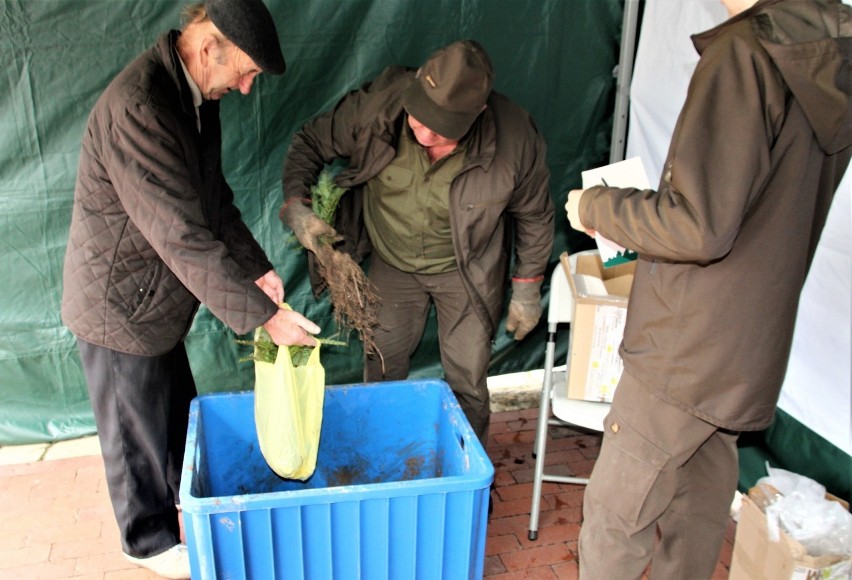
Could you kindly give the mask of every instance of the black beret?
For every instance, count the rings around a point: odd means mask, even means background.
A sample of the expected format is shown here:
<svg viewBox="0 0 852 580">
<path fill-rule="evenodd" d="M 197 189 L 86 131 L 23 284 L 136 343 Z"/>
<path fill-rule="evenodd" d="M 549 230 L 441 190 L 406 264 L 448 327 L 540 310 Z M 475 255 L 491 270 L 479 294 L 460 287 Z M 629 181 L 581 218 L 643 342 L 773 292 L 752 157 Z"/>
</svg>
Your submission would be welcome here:
<svg viewBox="0 0 852 580">
<path fill-rule="evenodd" d="M 270 12 L 261 0 L 207 0 L 205 5 L 207 13 L 214 25 L 222 32 L 224 36 L 245 53 L 264 71 L 275 75 L 284 73 L 286 66 L 275 25 Z"/>
</svg>

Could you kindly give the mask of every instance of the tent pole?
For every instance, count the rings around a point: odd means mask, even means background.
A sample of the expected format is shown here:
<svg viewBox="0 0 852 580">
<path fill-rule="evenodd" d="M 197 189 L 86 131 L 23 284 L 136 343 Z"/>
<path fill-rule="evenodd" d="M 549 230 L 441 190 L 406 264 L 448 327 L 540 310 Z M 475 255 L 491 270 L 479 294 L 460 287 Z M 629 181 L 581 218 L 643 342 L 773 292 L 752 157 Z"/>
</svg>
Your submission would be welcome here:
<svg viewBox="0 0 852 580">
<path fill-rule="evenodd" d="M 625 0 L 619 61 L 614 72 L 616 79 L 616 97 L 614 113 L 614 121 L 610 153 L 610 164 L 624 159 L 629 103 L 630 86 L 634 61 L 636 34 L 640 0 Z"/>
</svg>

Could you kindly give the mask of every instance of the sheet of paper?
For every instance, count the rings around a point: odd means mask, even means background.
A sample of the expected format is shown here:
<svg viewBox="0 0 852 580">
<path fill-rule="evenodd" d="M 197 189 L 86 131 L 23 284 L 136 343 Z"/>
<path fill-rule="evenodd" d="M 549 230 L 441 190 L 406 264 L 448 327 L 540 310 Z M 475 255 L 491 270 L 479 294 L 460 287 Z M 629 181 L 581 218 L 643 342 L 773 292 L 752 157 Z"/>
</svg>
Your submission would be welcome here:
<svg viewBox="0 0 852 580">
<path fill-rule="evenodd" d="M 640 157 L 634 157 L 629 159 L 582 172 L 582 185 L 583 189 L 599 185 L 614 187 L 632 187 L 640 189 L 649 189 L 650 185 Z M 618 244 L 596 233 L 595 239 L 604 267 L 609 267 L 637 259 L 637 253 Z"/>
</svg>

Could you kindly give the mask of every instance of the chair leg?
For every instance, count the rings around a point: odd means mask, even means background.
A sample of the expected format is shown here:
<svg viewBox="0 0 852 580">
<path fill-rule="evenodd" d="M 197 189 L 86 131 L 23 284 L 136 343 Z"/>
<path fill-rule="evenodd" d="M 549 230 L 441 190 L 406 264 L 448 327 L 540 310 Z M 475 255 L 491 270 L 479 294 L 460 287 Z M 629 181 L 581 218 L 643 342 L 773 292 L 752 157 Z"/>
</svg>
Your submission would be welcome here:
<svg viewBox="0 0 852 580">
<path fill-rule="evenodd" d="M 537 539 L 542 486 L 544 473 L 545 452 L 549 419 L 552 382 L 552 372 L 555 355 L 555 343 L 556 335 L 555 330 L 551 330 L 548 335 L 545 360 L 544 376 L 541 394 L 534 452 L 535 462 L 534 477 L 528 538 L 532 541 Z"/>
</svg>

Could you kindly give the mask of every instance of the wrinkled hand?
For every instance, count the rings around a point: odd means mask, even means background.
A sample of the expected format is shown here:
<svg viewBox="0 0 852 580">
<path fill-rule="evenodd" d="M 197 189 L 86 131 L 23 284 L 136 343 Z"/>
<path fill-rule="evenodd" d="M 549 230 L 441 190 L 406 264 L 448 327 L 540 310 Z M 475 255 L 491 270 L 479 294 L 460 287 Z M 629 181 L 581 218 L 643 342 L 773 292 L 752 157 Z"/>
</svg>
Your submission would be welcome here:
<svg viewBox="0 0 852 580">
<path fill-rule="evenodd" d="M 573 229 L 580 231 L 594 237 L 595 233 L 595 230 L 586 228 L 582 223 L 579 216 L 579 212 L 580 200 L 585 190 L 573 190 L 569 192 L 565 209 L 567 213 L 567 217 L 570 224 Z"/>
<path fill-rule="evenodd" d="M 507 332 L 514 332 L 514 340 L 521 340 L 536 326 L 542 314 L 541 297 L 540 291 L 542 280 L 530 281 L 525 281 L 514 279 L 512 283 L 512 296 L 509 305 L 506 327 Z"/>
<path fill-rule="evenodd" d="M 274 270 L 271 270 L 255 281 L 256 285 L 276 304 L 283 302 L 284 296 L 284 287 L 283 282 Z"/>
<path fill-rule="evenodd" d="M 316 346 L 316 340 L 311 336 L 320 332 L 320 327 L 297 312 L 282 307 L 263 326 L 276 345 L 293 345 Z"/>
<path fill-rule="evenodd" d="M 316 215 L 311 208 L 297 202 L 290 205 L 285 211 L 285 217 L 287 224 L 292 230 L 303 247 L 315 253 L 322 243 L 331 244 L 342 239 L 335 229 Z"/>
</svg>

